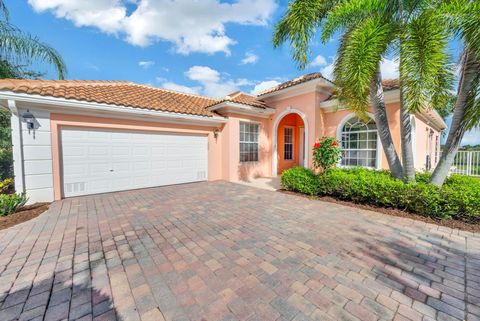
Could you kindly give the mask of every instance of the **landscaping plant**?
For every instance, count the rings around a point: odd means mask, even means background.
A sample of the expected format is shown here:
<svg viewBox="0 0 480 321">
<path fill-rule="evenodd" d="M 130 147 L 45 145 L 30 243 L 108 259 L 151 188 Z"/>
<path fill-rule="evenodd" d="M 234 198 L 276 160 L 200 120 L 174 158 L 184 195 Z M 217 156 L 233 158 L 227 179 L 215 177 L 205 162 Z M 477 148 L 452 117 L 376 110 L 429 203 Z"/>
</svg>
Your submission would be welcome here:
<svg viewBox="0 0 480 321">
<path fill-rule="evenodd" d="M 20 208 L 25 205 L 28 199 L 25 193 L 21 193 L 23 194 L 0 194 L 0 216 L 6 216 L 14 213 Z"/>
<path fill-rule="evenodd" d="M 333 168 L 341 161 L 342 151 L 336 139 L 329 137 L 323 137 L 314 144 L 313 151 L 313 164 L 315 168 L 319 169 L 321 173 L 325 173 L 332 168 Z"/>
<path fill-rule="evenodd" d="M 331 196 L 338 199 L 377 206 L 394 208 L 437 219 L 447 219 L 451 218 L 473 223 L 480 223 L 480 180 L 475 178 L 457 175 L 453 175 L 447 179 L 443 186 L 439 187 L 428 183 L 431 174 L 427 173 L 417 174 L 417 181 L 412 183 L 406 183 L 399 179 L 394 179 L 388 171 L 378 171 L 360 168 L 338 168 L 329 170 L 325 175 L 317 175 L 310 169 L 298 167 L 284 171 L 281 179 L 282 185 L 285 189 L 313 196 Z"/>
<path fill-rule="evenodd" d="M 12 178 L 8 178 L 0 182 L 0 194 L 7 194 L 12 187 L 13 187 L 14 181 Z"/>
</svg>

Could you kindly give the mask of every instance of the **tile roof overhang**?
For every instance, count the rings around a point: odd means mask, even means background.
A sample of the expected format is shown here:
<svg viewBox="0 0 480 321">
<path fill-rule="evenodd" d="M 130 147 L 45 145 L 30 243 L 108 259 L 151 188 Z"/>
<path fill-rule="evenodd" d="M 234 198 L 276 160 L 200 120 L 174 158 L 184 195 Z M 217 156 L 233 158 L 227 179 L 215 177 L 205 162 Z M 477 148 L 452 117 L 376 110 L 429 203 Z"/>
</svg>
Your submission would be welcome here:
<svg viewBox="0 0 480 321">
<path fill-rule="evenodd" d="M 304 85 L 312 83 L 312 85 L 321 85 L 325 87 L 334 88 L 335 86 L 333 82 L 326 78 L 319 72 L 314 73 L 306 74 L 296 78 L 292 80 L 287 81 L 275 86 L 262 91 L 258 95 L 258 97 L 263 99 L 265 98 L 274 96 L 279 93 L 296 86 L 300 85 Z"/>
<path fill-rule="evenodd" d="M 257 97 L 240 92 L 235 92 L 216 102 L 207 108 L 212 111 L 215 111 L 221 114 L 228 113 L 233 113 L 242 114 L 265 118 L 275 113 L 275 109 L 268 107 L 266 103 L 258 99 Z"/>
<path fill-rule="evenodd" d="M 194 95 L 186 94 L 128 82 L 114 81 L 76 81 L 30 80 L 4 79 L 0 82 L 0 98 L 6 100 L 13 100 L 21 102 L 28 102 L 50 107 L 54 106 L 57 112 L 69 111 L 86 112 L 116 113 L 130 116 L 141 115 L 145 117 L 159 117 L 165 119 L 191 120 L 200 122 L 217 123 L 226 122 L 225 118 L 213 111 L 209 111 L 206 107 L 216 101 L 215 99 Z"/>
<path fill-rule="evenodd" d="M 0 91 L 3 92 L 7 91 L 31 95 L 35 95 L 96 103 L 130 107 L 137 108 L 187 114 L 210 117 L 216 116 L 216 114 L 204 108 L 215 102 L 215 99 L 201 96 L 176 92 L 172 91 L 125 81 L 54 80 L 34 80 L 12 79 L 0 79 Z"/>
</svg>

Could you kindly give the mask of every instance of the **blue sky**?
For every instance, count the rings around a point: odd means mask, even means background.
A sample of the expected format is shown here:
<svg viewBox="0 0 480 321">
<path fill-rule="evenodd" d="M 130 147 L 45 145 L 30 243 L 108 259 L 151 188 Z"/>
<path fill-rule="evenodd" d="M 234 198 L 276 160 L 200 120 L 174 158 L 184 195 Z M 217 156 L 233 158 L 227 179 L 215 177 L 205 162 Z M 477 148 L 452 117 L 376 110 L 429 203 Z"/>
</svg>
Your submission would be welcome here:
<svg viewBox="0 0 480 321">
<path fill-rule="evenodd" d="M 308 72 L 320 71 L 328 76 L 338 43 L 334 38 L 325 45 L 317 41 L 312 46 L 312 65 L 300 72 L 291 58 L 288 46 L 274 50 L 271 41 L 273 26 L 286 9 L 287 1 L 265 0 L 242 0 L 230 1 L 208 0 L 148 0 L 6 0 L 13 24 L 35 35 L 58 50 L 65 60 L 68 68 L 67 79 L 87 79 L 128 80 L 160 87 L 212 96 L 220 97 L 237 90 L 253 92 Z M 381 68 L 385 78 L 393 78 L 396 73 L 396 63 L 392 60 L 386 60 Z M 464 143 L 480 143 L 480 132 L 468 134 Z M 44 68 L 49 77 L 55 77 L 52 71 Z"/>
</svg>

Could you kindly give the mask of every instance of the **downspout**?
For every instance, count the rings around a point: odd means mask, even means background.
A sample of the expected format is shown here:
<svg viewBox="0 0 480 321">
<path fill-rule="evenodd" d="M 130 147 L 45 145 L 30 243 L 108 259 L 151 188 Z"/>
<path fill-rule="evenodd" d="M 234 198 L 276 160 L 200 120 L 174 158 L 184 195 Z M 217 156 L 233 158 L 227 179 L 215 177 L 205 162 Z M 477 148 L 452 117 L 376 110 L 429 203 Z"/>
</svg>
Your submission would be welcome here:
<svg viewBox="0 0 480 321">
<path fill-rule="evenodd" d="M 14 166 L 14 170 L 15 192 L 26 192 L 25 183 L 24 158 L 23 148 L 22 125 L 21 119 L 21 115 L 19 115 L 18 109 L 14 100 L 8 100 L 8 107 L 12 114 L 11 119 L 12 141 L 12 146 Z"/>
</svg>

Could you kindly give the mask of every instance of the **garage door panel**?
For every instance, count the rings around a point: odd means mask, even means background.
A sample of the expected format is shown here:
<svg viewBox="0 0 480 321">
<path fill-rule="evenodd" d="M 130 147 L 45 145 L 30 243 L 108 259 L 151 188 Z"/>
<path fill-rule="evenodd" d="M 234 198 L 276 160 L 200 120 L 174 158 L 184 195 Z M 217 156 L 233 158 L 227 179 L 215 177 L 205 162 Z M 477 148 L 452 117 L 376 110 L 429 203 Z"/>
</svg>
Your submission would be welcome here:
<svg viewBox="0 0 480 321">
<path fill-rule="evenodd" d="M 66 146 L 62 147 L 64 157 L 85 157 L 87 154 L 87 146 L 79 146 L 69 145 L 71 146 Z"/>
<path fill-rule="evenodd" d="M 128 146 L 124 146 L 114 145 L 111 147 L 112 151 L 112 157 L 118 158 L 127 157 L 127 158 L 131 156 L 131 152 L 129 147 Z"/>
<path fill-rule="evenodd" d="M 115 173 L 120 174 L 129 174 L 129 173 L 132 169 L 131 163 L 129 162 L 113 162 L 112 164 L 112 168 Z"/>
<path fill-rule="evenodd" d="M 100 145 L 88 146 L 88 156 L 91 157 L 101 157 L 108 156 L 109 154 L 109 149 L 108 145 L 102 145 L 104 144 Z"/>
<path fill-rule="evenodd" d="M 170 133 L 133 132 L 92 129 L 63 128 L 61 134 L 64 192 L 65 197 L 150 187 L 199 181 L 206 180 L 208 164 L 208 145 L 206 136 L 192 136 Z"/>
</svg>

